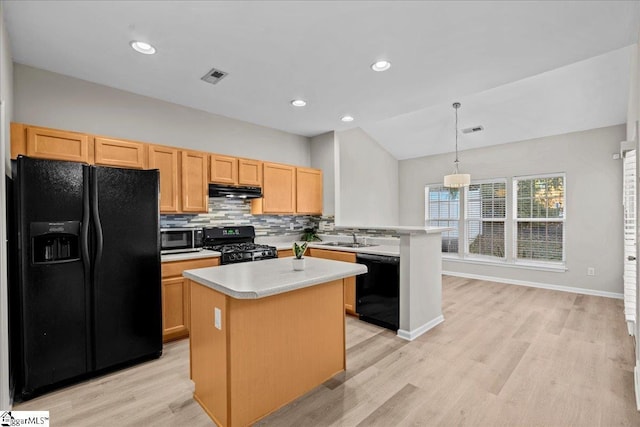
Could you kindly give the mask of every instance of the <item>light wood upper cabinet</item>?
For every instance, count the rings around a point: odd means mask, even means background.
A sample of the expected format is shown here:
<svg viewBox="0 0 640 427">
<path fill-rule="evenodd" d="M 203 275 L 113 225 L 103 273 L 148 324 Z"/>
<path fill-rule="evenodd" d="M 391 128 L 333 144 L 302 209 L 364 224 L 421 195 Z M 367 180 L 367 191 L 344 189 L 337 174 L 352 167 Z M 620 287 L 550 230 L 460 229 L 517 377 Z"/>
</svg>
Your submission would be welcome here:
<svg viewBox="0 0 640 427">
<path fill-rule="evenodd" d="M 128 141 L 98 137 L 94 137 L 95 163 L 97 165 L 113 166 L 137 169 L 144 169 L 146 165 L 145 144 L 138 142 Z"/>
<path fill-rule="evenodd" d="M 208 153 L 192 151 L 181 151 L 181 165 L 182 171 L 181 175 L 182 181 L 182 212 L 199 213 L 208 213 Z"/>
<path fill-rule="evenodd" d="M 323 194 L 322 171 L 317 169 L 305 168 L 298 167 L 296 170 L 296 212 L 303 214 L 322 214 L 323 204 Z"/>
<path fill-rule="evenodd" d="M 26 133 L 26 146 L 24 152 L 19 152 L 21 147 L 16 149 L 16 154 L 25 154 L 30 157 L 57 160 L 61 160 L 90 163 L 89 140 L 89 135 L 75 132 L 64 131 L 52 129 L 27 126 L 22 127 L 16 126 L 11 130 L 22 128 Z M 19 138 L 20 134 L 15 136 Z"/>
<path fill-rule="evenodd" d="M 262 162 L 260 161 L 219 155 L 215 154 L 210 156 L 210 167 L 209 178 L 210 182 L 234 185 L 255 186 L 259 187 L 262 186 Z"/>
<path fill-rule="evenodd" d="M 179 161 L 179 150 L 169 147 L 149 145 L 148 149 L 149 165 L 149 169 L 159 169 L 160 173 L 160 213 L 176 213 L 180 212 Z"/>
<path fill-rule="evenodd" d="M 234 157 L 215 155 L 210 155 L 210 171 L 209 178 L 210 182 L 226 184 L 238 184 L 238 159 Z"/>
<path fill-rule="evenodd" d="M 295 213 L 296 179 L 295 167 L 287 165 L 263 162 L 263 199 L 257 199 L 256 203 L 254 207 L 261 205 L 260 213 L 291 214 Z"/>
<path fill-rule="evenodd" d="M 355 263 L 356 261 L 356 254 L 351 252 L 345 252 L 330 250 L 315 248 L 309 248 L 308 252 L 308 256 L 321 258 L 339 261 Z M 347 313 L 355 315 L 356 314 L 356 277 L 352 276 L 344 279 L 344 287 L 345 309 Z"/>
<path fill-rule="evenodd" d="M 238 161 L 238 184 L 243 185 L 261 187 L 263 183 L 263 164 L 261 161 L 245 159 L 240 158 Z"/>
</svg>

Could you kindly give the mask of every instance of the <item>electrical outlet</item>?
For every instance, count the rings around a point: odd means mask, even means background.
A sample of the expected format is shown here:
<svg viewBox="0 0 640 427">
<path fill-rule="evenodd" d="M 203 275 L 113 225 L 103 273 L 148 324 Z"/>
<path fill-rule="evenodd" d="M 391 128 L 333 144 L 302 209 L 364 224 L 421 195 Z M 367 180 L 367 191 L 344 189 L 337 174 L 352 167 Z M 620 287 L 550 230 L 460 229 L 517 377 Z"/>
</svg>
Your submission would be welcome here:
<svg viewBox="0 0 640 427">
<path fill-rule="evenodd" d="M 294 230 L 294 223 L 290 223 L 289 226 L 289 230 Z"/>
<path fill-rule="evenodd" d="M 587 275 L 590 276 L 595 276 L 595 268 L 593 267 L 588 267 L 587 270 Z"/>
<path fill-rule="evenodd" d="M 221 311 L 220 309 L 216 307 L 214 310 L 214 324 L 217 329 L 221 330 Z"/>
</svg>

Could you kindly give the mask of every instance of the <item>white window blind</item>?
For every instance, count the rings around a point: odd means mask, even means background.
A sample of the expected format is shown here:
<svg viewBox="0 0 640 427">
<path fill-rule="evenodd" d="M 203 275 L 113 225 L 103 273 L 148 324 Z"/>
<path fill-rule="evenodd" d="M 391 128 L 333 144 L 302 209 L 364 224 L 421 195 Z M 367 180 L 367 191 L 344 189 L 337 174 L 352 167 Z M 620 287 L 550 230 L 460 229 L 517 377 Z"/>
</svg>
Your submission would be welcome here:
<svg viewBox="0 0 640 427">
<path fill-rule="evenodd" d="M 426 202 L 425 209 L 425 221 L 427 226 L 449 227 L 453 227 L 453 230 L 442 233 L 442 252 L 447 253 L 458 253 L 458 248 L 459 232 L 458 232 L 460 216 L 460 191 L 436 185 L 425 186 L 425 198 Z"/>
<path fill-rule="evenodd" d="M 486 256 L 505 259 L 505 233 L 506 211 L 506 179 L 487 182 L 472 183 L 466 191 L 465 219 L 466 223 L 465 229 L 466 233 L 466 253 L 470 255 Z"/>
<path fill-rule="evenodd" d="M 514 178 L 515 216 L 515 248 L 514 255 L 516 260 L 524 260 L 550 262 L 564 262 L 564 234 L 565 210 L 565 175 L 547 175 L 534 177 L 522 177 Z"/>
<path fill-rule="evenodd" d="M 623 193 L 624 215 L 624 268 L 623 272 L 624 292 L 624 308 L 626 321 L 630 323 L 629 330 L 630 334 L 634 332 L 634 324 L 636 320 L 636 282 L 637 282 L 636 269 L 636 211 L 636 150 L 626 151 L 624 156 L 623 167 Z M 633 257 L 630 261 L 629 257 Z"/>
</svg>

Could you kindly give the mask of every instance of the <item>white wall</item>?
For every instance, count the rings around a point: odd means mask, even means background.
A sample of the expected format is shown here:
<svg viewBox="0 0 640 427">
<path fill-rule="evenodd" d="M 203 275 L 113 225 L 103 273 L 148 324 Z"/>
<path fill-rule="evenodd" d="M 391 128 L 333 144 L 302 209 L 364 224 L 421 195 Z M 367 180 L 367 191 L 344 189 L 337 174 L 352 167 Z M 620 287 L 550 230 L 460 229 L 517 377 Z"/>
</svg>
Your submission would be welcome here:
<svg viewBox="0 0 640 427">
<path fill-rule="evenodd" d="M 619 142 L 625 139 L 625 125 L 615 126 L 465 151 L 460 152 L 460 172 L 470 173 L 473 180 L 562 172 L 566 172 L 566 264 L 568 272 L 533 271 L 518 268 L 443 261 L 443 270 L 465 274 L 479 275 L 507 279 L 622 294 L 623 253 L 622 161 L 612 159 L 612 154 L 619 152 Z M 444 175 L 450 173 L 454 154 L 447 154 L 400 161 L 400 224 L 418 224 L 424 222 L 424 188 L 426 184 L 441 183 Z M 595 267 L 597 276 L 586 276 L 587 267 Z"/>
<path fill-rule="evenodd" d="M 336 132 L 339 155 L 339 162 L 337 178 L 339 183 L 336 194 L 336 211 L 335 220 L 337 225 L 354 225 L 358 226 L 375 225 L 398 225 L 399 218 L 398 207 L 398 161 L 388 152 L 365 132 L 357 127 L 348 131 Z M 418 222 L 414 224 L 423 224 Z"/>
<path fill-rule="evenodd" d="M 0 410 L 9 408 L 10 400 L 9 392 L 8 337 L 8 315 L 7 292 L 8 287 L 6 241 L 7 236 L 6 227 L 6 196 L 4 180 L 5 174 L 10 174 L 10 168 L 8 164 L 10 155 L 9 136 L 9 126 L 12 116 L 13 94 L 13 75 L 11 53 L 8 34 L 4 23 L 3 10 L 4 3 L 0 3 L 0 100 L 2 104 L 0 108 L 0 153 L 0 176 L 3 180 L 0 184 Z"/>
<path fill-rule="evenodd" d="M 310 166 L 310 147 L 308 138 L 189 108 L 78 79 L 19 64 L 14 64 L 14 121 L 48 127 L 85 132 L 206 151 L 305 166 Z"/>
<path fill-rule="evenodd" d="M 333 131 L 311 138 L 310 148 L 311 156 L 311 167 L 323 170 L 323 215 L 327 216 L 331 216 L 335 215 L 336 173 L 335 174 L 336 164 L 336 142 L 335 133 Z"/>
</svg>

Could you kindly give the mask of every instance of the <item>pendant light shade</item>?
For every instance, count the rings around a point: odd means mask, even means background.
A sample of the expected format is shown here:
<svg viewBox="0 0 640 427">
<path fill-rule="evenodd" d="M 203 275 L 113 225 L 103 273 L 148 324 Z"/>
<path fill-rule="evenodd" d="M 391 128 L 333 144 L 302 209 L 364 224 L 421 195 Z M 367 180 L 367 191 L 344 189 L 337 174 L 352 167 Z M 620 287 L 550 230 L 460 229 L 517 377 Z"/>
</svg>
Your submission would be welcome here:
<svg viewBox="0 0 640 427">
<path fill-rule="evenodd" d="M 444 186 L 450 188 L 459 188 L 469 186 L 471 179 L 470 174 L 463 174 L 459 173 L 458 146 L 458 110 L 462 104 L 457 102 L 452 105 L 455 110 L 455 151 L 456 155 L 454 163 L 454 169 L 453 173 L 444 177 Z"/>
<path fill-rule="evenodd" d="M 457 173 L 453 174 L 447 175 L 444 178 L 444 186 L 451 188 L 457 188 L 469 186 L 471 179 L 470 174 L 464 174 Z"/>
</svg>

